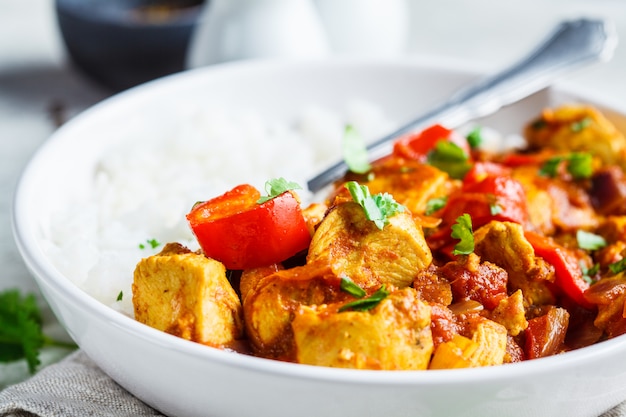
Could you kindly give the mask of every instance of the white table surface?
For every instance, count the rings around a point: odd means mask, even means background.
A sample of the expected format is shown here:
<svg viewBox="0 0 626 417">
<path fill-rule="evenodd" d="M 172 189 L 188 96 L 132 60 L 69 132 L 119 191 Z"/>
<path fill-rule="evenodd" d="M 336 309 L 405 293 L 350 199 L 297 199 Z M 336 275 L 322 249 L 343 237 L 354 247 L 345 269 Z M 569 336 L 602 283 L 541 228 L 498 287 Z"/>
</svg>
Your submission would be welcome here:
<svg viewBox="0 0 626 417">
<path fill-rule="evenodd" d="M 110 92 L 98 86 L 73 69 L 68 62 L 56 25 L 52 0 L 0 0 L 0 266 L 0 290 L 16 287 L 28 292 L 37 292 L 36 286 L 22 262 L 14 243 L 11 230 L 10 215 L 13 191 L 21 171 L 34 151 L 57 127 L 57 118 L 68 119 L 108 96 Z M 510 63 L 544 37 L 558 20 L 583 16 L 608 17 L 615 22 L 621 41 L 611 62 L 579 71 L 566 79 L 626 107 L 626 1 L 622 0 L 441 0 L 437 1 L 409 0 L 411 8 L 411 30 L 407 56 L 430 56 L 475 63 L 495 69 Z M 0 388 L 24 377 L 25 364 L 0 365 Z"/>
</svg>

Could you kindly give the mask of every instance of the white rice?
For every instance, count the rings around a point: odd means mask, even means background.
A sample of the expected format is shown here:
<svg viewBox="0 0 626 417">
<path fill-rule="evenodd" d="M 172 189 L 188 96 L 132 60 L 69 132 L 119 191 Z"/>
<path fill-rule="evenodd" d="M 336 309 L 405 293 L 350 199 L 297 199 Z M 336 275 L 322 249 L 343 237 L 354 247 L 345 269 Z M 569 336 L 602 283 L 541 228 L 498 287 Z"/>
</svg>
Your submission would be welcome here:
<svg viewBox="0 0 626 417">
<path fill-rule="evenodd" d="M 346 103 L 343 115 L 318 107 L 305 108 L 295 120 L 265 120 L 252 110 L 231 114 L 219 109 L 183 108 L 168 121 L 151 120 L 152 125 L 141 135 L 131 128 L 120 146 L 110 149 L 102 158 L 93 181 L 93 192 L 88 202 L 71 205 L 67 210 L 56 214 L 50 223 L 48 252 L 59 270 L 85 291 L 103 303 L 132 317 L 133 313 L 131 287 L 135 266 L 140 259 L 158 252 L 166 242 L 179 242 L 195 250 L 198 246 L 184 217 L 195 202 L 210 199 L 241 183 L 250 183 L 264 193 L 263 187 L 266 180 L 281 177 L 298 183 L 305 189 L 307 179 L 341 157 L 341 140 L 346 123 L 353 125 L 367 141 L 388 133 L 395 126 L 376 105 L 360 101 Z M 152 249 L 148 243 L 152 238 L 162 244 Z M 304 189 L 298 192 L 305 202 L 310 197 Z"/>
</svg>

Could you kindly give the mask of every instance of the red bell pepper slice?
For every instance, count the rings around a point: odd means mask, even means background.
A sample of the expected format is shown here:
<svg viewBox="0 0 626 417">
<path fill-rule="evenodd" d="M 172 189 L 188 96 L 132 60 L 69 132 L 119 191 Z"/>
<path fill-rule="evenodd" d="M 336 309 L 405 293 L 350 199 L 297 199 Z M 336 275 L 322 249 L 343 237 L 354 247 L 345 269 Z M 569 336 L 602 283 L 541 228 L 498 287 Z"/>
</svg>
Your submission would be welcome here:
<svg viewBox="0 0 626 417">
<path fill-rule="evenodd" d="M 257 203 L 261 193 L 251 185 L 243 184 L 215 198 L 195 205 L 186 217 L 205 255 L 222 262 L 226 268 L 233 270 L 241 270 L 279 263 L 307 248 L 311 239 L 298 199 L 290 192 L 285 192 L 261 204 Z"/>
<path fill-rule="evenodd" d="M 428 154 L 434 149 L 439 141 L 451 141 L 463 149 L 468 156 L 471 152 L 467 140 L 461 135 L 450 129 L 438 124 L 436 124 L 418 133 L 413 133 L 405 135 L 399 138 L 394 144 L 393 155 L 418 161 L 423 163 L 427 162 Z"/>
<path fill-rule="evenodd" d="M 517 180 L 505 175 L 486 175 L 481 181 L 465 183 L 460 191 L 450 196 L 442 213 L 443 224 L 452 225 L 460 215 L 466 213 L 471 216 L 473 227 L 477 228 L 493 220 L 513 222 L 524 225 L 528 217 L 525 193 L 522 186 Z"/>
<path fill-rule="evenodd" d="M 583 274 L 577 258 L 573 253 L 555 242 L 550 238 L 530 231 L 526 231 L 525 236 L 528 241 L 533 247 L 536 255 L 542 258 L 554 267 L 555 271 L 555 282 L 558 288 L 581 307 L 588 309 L 593 309 L 593 304 L 588 301 L 584 295 L 585 291 L 590 288 L 590 284 L 583 279 Z"/>
</svg>

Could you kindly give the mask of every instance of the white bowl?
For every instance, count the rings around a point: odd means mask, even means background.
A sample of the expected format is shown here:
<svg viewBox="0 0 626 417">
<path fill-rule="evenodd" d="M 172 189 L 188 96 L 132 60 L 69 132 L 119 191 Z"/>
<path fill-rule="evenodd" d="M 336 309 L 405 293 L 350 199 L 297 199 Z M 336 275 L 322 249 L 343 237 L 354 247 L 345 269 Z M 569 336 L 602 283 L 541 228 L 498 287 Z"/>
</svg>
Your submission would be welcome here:
<svg viewBox="0 0 626 417">
<path fill-rule="evenodd" d="M 315 416 L 485 416 L 597 416 L 626 398 L 626 336 L 557 356 L 491 368 L 433 371 L 363 371 L 314 367 L 274 361 L 218 350 L 187 341 L 147 327 L 95 300 L 60 273 L 46 252 L 44 235 L 54 211 L 90 190 L 94 168 L 102 152 L 125 136 L 118 134 L 139 118 L 157 126 L 167 117 L 167 109 L 187 103 L 217 103 L 227 108 L 257 108 L 262 115 L 290 120 L 296 109 L 314 102 L 336 110 L 354 96 L 376 103 L 398 122 L 406 121 L 478 74 L 459 67 L 413 62 L 389 63 L 343 62 L 315 63 L 276 63 L 268 62 L 228 64 L 168 77 L 127 91 L 92 108 L 62 127 L 43 145 L 27 167 L 18 186 L 13 213 L 15 238 L 25 261 L 58 318 L 81 348 L 114 380 L 148 404 L 166 414 L 180 416 Z M 516 132 L 543 107 L 573 100 L 589 102 L 602 108 L 621 127 L 625 126 L 626 109 L 611 109 L 610 103 L 566 88 L 555 88 L 538 93 L 480 122 L 506 133 Z"/>
</svg>

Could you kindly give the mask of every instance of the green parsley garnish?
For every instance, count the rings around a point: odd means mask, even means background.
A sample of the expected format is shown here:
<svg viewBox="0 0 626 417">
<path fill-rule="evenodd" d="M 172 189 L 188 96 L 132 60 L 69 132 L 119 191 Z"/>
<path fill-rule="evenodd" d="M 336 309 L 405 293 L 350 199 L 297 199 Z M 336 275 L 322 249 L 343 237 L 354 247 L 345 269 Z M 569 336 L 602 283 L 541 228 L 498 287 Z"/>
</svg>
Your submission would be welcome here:
<svg viewBox="0 0 626 417">
<path fill-rule="evenodd" d="M 473 252 L 475 244 L 472 227 L 472 221 L 469 214 L 465 213 L 457 218 L 455 224 L 451 226 L 452 230 L 451 237 L 460 240 L 455 246 L 453 252 L 454 255 L 467 255 Z"/>
<path fill-rule="evenodd" d="M 458 145 L 449 141 L 441 140 L 435 144 L 435 148 L 428 154 L 427 159 L 429 164 L 447 173 L 453 178 L 458 179 L 462 179 L 471 167 L 469 160 L 469 155 Z"/>
<path fill-rule="evenodd" d="M 586 268 L 582 263 L 578 264 L 580 265 L 583 276 L 582 277 L 584 281 L 591 285 L 597 282 L 595 278 L 600 269 L 600 264 L 595 264 L 590 268 Z"/>
<path fill-rule="evenodd" d="M 146 241 L 147 245 L 154 249 L 160 246 L 160 242 L 159 242 L 155 239 L 147 239 Z M 146 244 L 142 243 L 138 244 L 139 248 L 143 250 L 144 249 L 147 247 Z"/>
<path fill-rule="evenodd" d="M 405 211 L 405 207 L 394 200 L 393 196 L 387 193 L 371 195 L 367 186 L 361 185 L 355 181 L 350 181 L 344 185 L 349 191 L 354 201 L 360 205 L 363 209 L 367 219 L 374 222 L 378 228 L 382 230 L 389 222 L 389 218 L 398 213 Z"/>
<path fill-rule="evenodd" d="M 503 212 L 503 208 L 499 203 L 495 202 L 489 204 L 490 213 L 493 217 L 494 216 Z"/>
<path fill-rule="evenodd" d="M 550 177 L 557 177 L 558 169 L 562 162 L 566 164 L 567 171 L 576 179 L 583 179 L 590 178 L 593 173 L 593 160 L 591 154 L 587 153 L 572 153 L 565 156 L 556 156 L 547 160 L 542 166 L 539 174 Z"/>
<path fill-rule="evenodd" d="M 489 203 L 490 215 L 495 216 L 498 214 L 502 213 L 502 212 L 504 208 L 503 207 L 498 201 L 497 197 L 493 194 L 488 194 L 487 196 Z"/>
<path fill-rule="evenodd" d="M 619 261 L 613 263 L 608 265 L 609 270 L 614 274 L 617 274 L 626 270 L 626 258 L 624 258 Z"/>
<path fill-rule="evenodd" d="M 546 127 L 547 126 L 547 122 L 543 119 L 541 118 L 532 122 L 531 126 L 533 130 L 540 130 Z"/>
<path fill-rule="evenodd" d="M 365 296 L 366 292 L 352 280 L 346 276 L 342 276 L 341 279 L 340 286 L 341 290 L 348 293 L 353 296 L 357 298 L 361 298 Z"/>
<path fill-rule="evenodd" d="M 123 291 L 120 291 L 116 299 L 117 302 L 118 300 L 118 302 L 123 300 Z"/>
<path fill-rule="evenodd" d="M 578 121 L 574 122 L 570 125 L 570 128 L 572 132 L 578 133 L 585 129 L 587 127 L 592 123 L 592 119 L 590 117 L 586 117 Z"/>
<path fill-rule="evenodd" d="M 430 215 L 441 209 L 446 205 L 448 197 L 444 196 L 444 197 L 435 198 L 429 199 L 426 203 L 425 215 Z"/>
<path fill-rule="evenodd" d="M 606 240 L 601 236 L 597 235 L 593 233 L 582 230 L 578 230 L 576 234 L 577 243 L 579 248 L 587 250 L 596 250 L 605 247 L 607 244 Z"/>
<path fill-rule="evenodd" d="M 40 363 L 39 354 L 42 348 L 49 346 L 56 346 L 75 349 L 77 347 L 73 344 L 57 341 L 50 338 L 43 334 L 42 327 L 42 317 L 34 295 L 30 294 L 23 296 L 19 290 L 7 290 L 0 293 L 0 362 L 10 362 L 25 359 L 30 373 L 34 373 Z"/>
<path fill-rule="evenodd" d="M 287 180 L 281 177 L 281 178 L 274 179 L 266 181 L 265 186 L 265 191 L 267 194 L 267 196 L 263 196 L 257 200 L 257 204 L 261 204 L 266 202 L 286 192 L 291 190 L 302 189 L 300 185 L 294 182 L 287 181 Z"/>
<path fill-rule="evenodd" d="M 389 291 L 386 290 L 385 285 L 382 285 L 377 291 L 370 296 L 366 298 L 362 298 L 346 304 L 339 308 L 338 312 L 351 311 L 366 311 L 371 309 L 375 307 L 385 298 L 389 295 Z"/>
<path fill-rule="evenodd" d="M 343 151 L 344 159 L 350 171 L 359 174 L 364 174 L 371 170 L 371 165 L 369 162 L 368 153 L 363 140 L 354 127 L 347 125 L 344 132 L 343 141 Z"/>
<path fill-rule="evenodd" d="M 472 131 L 470 131 L 466 137 L 468 143 L 470 147 L 470 148 L 475 149 L 479 147 L 482 143 L 483 141 L 482 133 L 482 129 L 480 126 L 476 126 Z"/>
</svg>

